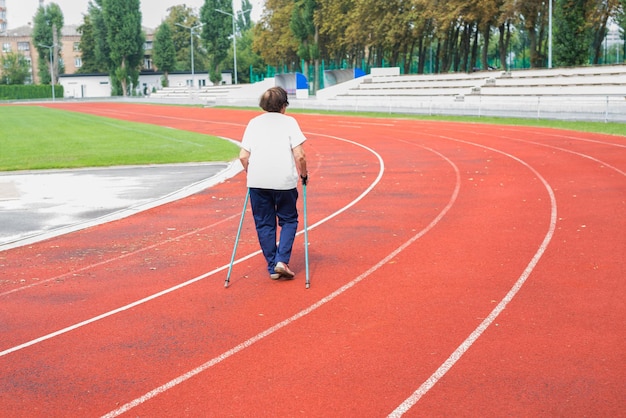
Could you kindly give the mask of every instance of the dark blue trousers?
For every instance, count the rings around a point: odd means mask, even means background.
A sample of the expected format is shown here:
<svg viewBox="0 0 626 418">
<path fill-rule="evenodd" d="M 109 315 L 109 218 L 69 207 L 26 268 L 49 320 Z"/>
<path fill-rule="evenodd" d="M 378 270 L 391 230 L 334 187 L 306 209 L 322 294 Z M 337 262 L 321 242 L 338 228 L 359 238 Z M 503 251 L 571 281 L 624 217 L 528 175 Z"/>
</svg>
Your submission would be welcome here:
<svg viewBox="0 0 626 418">
<path fill-rule="evenodd" d="M 288 264 L 290 260 L 293 245 L 298 226 L 298 214 L 296 205 L 298 196 L 297 188 L 289 190 L 278 190 L 250 188 L 250 200 L 259 242 L 267 263 L 269 273 L 273 275 L 276 263 L 281 262 Z M 277 234 L 277 220 L 280 227 L 280 234 L 279 245 L 276 244 Z"/>
</svg>

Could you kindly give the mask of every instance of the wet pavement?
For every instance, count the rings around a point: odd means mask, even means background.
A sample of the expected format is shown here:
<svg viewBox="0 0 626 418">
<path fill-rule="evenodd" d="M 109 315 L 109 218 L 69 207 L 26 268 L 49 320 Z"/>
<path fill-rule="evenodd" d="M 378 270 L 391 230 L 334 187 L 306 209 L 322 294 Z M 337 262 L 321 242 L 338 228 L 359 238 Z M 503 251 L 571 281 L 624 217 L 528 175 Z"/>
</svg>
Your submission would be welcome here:
<svg viewBox="0 0 626 418">
<path fill-rule="evenodd" d="M 238 162 L 228 163 L 213 163 L 115 167 L 62 170 L 48 170 L 9 172 L 0 172 L 0 251 L 28 244 L 59 235 L 128 216 L 141 211 L 191 195 L 231 177 L 241 171 L 241 166 Z"/>
</svg>

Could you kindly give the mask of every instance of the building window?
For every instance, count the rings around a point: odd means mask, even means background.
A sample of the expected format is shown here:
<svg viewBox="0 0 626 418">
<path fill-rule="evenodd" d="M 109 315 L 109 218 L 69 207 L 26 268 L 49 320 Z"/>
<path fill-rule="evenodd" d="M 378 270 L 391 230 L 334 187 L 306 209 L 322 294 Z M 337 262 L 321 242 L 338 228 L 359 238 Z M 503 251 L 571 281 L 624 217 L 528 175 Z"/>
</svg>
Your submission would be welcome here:
<svg viewBox="0 0 626 418">
<path fill-rule="evenodd" d="M 19 51 L 29 51 L 30 49 L 30 43 L 28 42 L 18 42 L 17 45 Z"/>
<path fill-rule="evenodd" d="M 2 51 L 6 53 L 12 52 L 11 51 L 11 43 L 3 43 L 3 46 Z"/>
<path fill-rule="evenodd" d="M 81 68 L 82 64 L 82 59 L 80 57 L 76 57 L 75 60 L 75 67 L 77 68 Z"/>
<path fill-rule="evenodd" d="M 73 51 L 77 52 L 80 51 L 80 42 L 74 42 L 73 45 Z"/>
</svg>

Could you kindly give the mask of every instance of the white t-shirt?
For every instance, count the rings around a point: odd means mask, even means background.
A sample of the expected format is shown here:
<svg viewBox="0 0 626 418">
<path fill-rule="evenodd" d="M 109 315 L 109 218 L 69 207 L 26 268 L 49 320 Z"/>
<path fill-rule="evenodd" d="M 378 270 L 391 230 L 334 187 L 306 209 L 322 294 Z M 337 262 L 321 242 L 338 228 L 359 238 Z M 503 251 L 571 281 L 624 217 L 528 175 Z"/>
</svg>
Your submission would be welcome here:
<svg viewBox="0 0 626 418">
<path fill-rule="evenodd" d="M 250 153 L 247 176 L 247 187 L 252 188 L 258 188 L 280 190 L 289 190 L 297 187 L 298 174 L 293 155 L 292 149 L 303 143 L 306 139 L 297 122 L 293 117 L 277 112 L 267 112 L 250 120 L 243 135 L 241 146 Z"/>
</svg>

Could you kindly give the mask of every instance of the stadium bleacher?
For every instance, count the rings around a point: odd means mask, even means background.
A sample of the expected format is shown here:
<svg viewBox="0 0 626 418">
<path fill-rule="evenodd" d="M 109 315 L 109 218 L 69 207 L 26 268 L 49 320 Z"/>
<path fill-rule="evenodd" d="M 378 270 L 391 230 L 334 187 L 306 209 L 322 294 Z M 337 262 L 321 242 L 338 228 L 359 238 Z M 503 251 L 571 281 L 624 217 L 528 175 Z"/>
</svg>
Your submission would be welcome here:
<svg viewBox="0 0 626 418">
<path fill-rule="evenodd" d="M 290 108 L 330 110 L 365 111 L 435 115 L 485 116 L 626 122 L 626 64 L 588 67 L 502 71 L 481 71 L 477 72 L 421 75 L 401 75 L 399 68 L 373 68 L 368 75 L 331 86 L 303 99 L 290 100 Z M 268 78 L 259 83 L 205 87 L 191 92 L 188 88 L 165 88 L 151 95 L 150 100 L 173 102 L 182 101 L 199 103 L 209 106 L 219 105 L 256 107 L 260 96 L 265 89 L 276 84 L 274 78 Z"/>
</svg>

